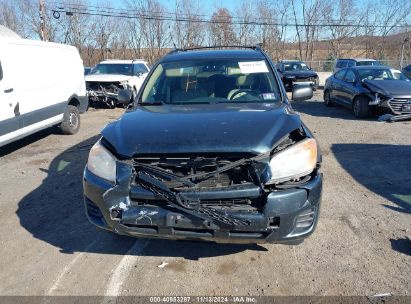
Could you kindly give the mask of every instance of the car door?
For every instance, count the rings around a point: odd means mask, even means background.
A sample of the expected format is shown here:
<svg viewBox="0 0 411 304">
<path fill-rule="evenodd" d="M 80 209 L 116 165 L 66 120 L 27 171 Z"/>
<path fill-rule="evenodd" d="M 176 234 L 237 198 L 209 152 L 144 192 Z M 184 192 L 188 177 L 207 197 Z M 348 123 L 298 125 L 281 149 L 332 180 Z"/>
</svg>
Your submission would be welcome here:
<svg viewBox="0 0 411 304">
<path fill-rule="evenodd" d="M 148 74 L 149 70 L 147 66 L 143 63 L 134 63 L 133 66 L 133 77 L 135 80 L 135 86 L 137 90 L 138 91 Z"/>
<path fill-rule="evenodd" d="M 338 103 L 343 103 L 342 98 L 342 85 L 344 76 L 346 72 L 346 69 L 342 69 L 335 73 L 333 77 L 333 81 L 330 84 L 330 96 L 332 100 Z"/>
<path fill-rule="evenodd" d="M 356 87 L 357 81 L 357 77 L 355 71 L 352 69 L 347 69 L 347 70 L 344 76 L 343 81 L 341 84 L 341 102 L 345 105 L 349 107 L 351 107 L 353 98 L 356 94 L 357 89 Z"/>
<path fill-rule="evenodd" d="M 8 60 L 7 53 L 7 47 L 0 45 L 0 146 L 7 141 L 9 141 L 12 137 L 9 133 L 16 131 L 20 128 L 20 121 L 18 105 L 16 98 L 15 91 L 13 85 L 13 79 L 11 73 L 12 69 L 11 64 Z"/>
</svg>

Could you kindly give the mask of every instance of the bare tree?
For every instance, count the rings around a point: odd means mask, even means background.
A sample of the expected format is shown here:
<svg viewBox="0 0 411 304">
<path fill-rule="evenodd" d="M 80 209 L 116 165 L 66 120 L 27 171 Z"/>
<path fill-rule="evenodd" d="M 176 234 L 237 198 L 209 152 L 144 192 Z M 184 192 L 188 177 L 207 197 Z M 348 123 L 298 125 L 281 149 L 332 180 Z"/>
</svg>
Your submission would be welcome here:
<svg viewBox="0 0 411 304">
<path fill-rule="evenodd" d="M 257 28 L 257 32 L 258 42 L 263 43 L 264 49 L 270 56 L 276 60 L 279 60 L 285 56 L 285 43 L 287 26 L 286 25 L 286 20 L 290 17 L 289 12 L 290 0 L 276 0 L 275 2 L 271 2 L 260 0 L 257 5 L 258 18 L 259 24 Z M 276 14 L 271 13 L 275 10 Z"/>
<path fill-rule="evenodd" d="M 226 8 L 219 8 L 213 14 L 211 18 L 210 29 L 210 42 L 214 45 L 226 45 L 235 44 L 235 36 L 232 21 L 232 16 Z"/>
<path fill-rule="evenodd" d="M 297 0 L 291 0 L 292 10 L 295 23 L 295 27 L 296 33 L 299 49 L 299 56 L 301 60 L 312 60 L 314 52 L 314 42 L 318 39 L 321 29 L 318 25 L 323 18 L 324 11 L 324 7 L 326 2 L 325 0 L 298 0 L 299 7 L 301 10 L 299 13 L 297 6 Z"/>
<path fill-rule="evenodd" d="M 205 37 L 203 30 L 204 25 L 201 21 L 202 10 L 200 1 L 188 0 L 177 0 L 176 2 L 174 14 L 175 18 L 174 27 L 173 43 L 177 46 L 181 48 L 191 47 L 195 46 L 199 46 L 203 44 Z"/>
<path fill-rule="evenodd" d="M 237 42 L 241 45 L 247 45 L 256 44 L 257 42 L 255 38 L 257 29 L 255 24 L 257 17 L 255 13 L 255 5 L 254 1 L 247 0 L 243 0 L 238 8 L 237 7 L 236 14 L 238 23 L 235 27 L 236 34 L 236 38 Z"/>
<path fill-rule="evenodd" d="M 355 43 L 347 43 L 352 37 L 357 35 L 359 29 L 360 19 L 358 12 L 359 11 L 354 0 L 338 0 L 338 3 L 326 3 L 324 10 L 325 21 L 328 23 L 327 29 L 329 33 L 329 43 L 331 50 L 331 57 L 334 58 L 342 57 L 345 52 L 349 52 L 355 47 Z M 353 26 L 346 26 L 351 25 Z"/>
</svg>

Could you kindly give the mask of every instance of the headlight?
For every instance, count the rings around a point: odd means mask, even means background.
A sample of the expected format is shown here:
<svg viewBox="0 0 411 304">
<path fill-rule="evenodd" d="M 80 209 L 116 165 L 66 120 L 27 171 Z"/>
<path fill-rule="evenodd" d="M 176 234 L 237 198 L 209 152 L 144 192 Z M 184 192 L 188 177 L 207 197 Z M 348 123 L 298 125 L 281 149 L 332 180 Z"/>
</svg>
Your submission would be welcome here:
<svg viewBox="0 0 411 304">
<path fill-rule="evenodd" d="M 390 99 L 390 98 L 384 95 L 377 93 L 375 93 L 374 98 L 371 100 L 370 100 L 368 104 L 371 105 L 378 105 L 383 102 Z"/>
<path fill-rule="evenodd" d="M 109 181 L 116 182 L 116 158 L 102 145 L 99 140 L 91 149 L 89 155 L 87 164 L 87 168 L 94 174 Z"/>
<path fill-rule="evenodd" d="M 132 88 L 128 81 L 122 81 L 121 84 L 122 84 L 124 89 L 131 89 Z"/>
<path fill-rule="evenodd" d="M 269 164 L 271 172 L 271 178 L 268 182 L 268 184 L 276 183 L 285 181 L 304 176 L 310 174 L 315 168 L 317 161 L 317 144 L 315 139 L 310 138 L 302 141 L 274 155 Z"/>
</svg>

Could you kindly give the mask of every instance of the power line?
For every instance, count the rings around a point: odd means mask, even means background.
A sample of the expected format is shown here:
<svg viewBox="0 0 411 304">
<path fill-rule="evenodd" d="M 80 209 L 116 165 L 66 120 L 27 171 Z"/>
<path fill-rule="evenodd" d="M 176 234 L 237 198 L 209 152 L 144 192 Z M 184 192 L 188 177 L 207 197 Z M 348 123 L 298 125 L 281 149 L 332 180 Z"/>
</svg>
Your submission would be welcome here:
<svg viewBox="0 0 411 304">
<path fill-rule="evenodd" d="M 179 17 L 174 13 L 154 11 L 144 11 L 141 13 L 133 13 L 126 9 L 122 9 L 106 7 L 88 6 L 82 4 L 66 5 L 54 2 L 56 6 L 51 11 L 68 15 L 78 14 L 83 15 L 131 19 L 139 19 L 161 21 L 186 22 L 198 23 L 221 24 L 243 25 L 266 26 L 303 27 L 307 26 L 320 27 L 353 27 L 362 28 L 369 27 L 369 25 L 354 22 L 348 23 L 342 23 L 337 20 L 323 20 L 319 19 L 312 23 L 306 23 L 299 21 L 283 21 L 276 19 L 270 20 L 266 18 L 256 18 L 252 21 L 244 21 L 242 17 L 235 16 L 228 18 L 224 18 L 212 19 L 213 16 L 196 14 L 179 14 Z M 408 24 L 377 24 L 371 26 L 375 28 L 407 28 L 411 26 Z"/>
</svg>

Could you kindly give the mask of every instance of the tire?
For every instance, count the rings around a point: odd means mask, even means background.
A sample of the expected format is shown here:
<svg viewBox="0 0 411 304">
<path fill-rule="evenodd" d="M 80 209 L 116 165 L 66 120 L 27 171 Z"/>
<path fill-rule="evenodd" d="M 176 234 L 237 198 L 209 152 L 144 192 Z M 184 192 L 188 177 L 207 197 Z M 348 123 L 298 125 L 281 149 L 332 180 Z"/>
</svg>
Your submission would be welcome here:
<svg viewBox="0 0 411 304">
<path fill-rule="evenodd" d="M 327 89 L 324 93 L 324 102 L 325 106 L 330 107 L 334 106 L 334 104 L 331 100 L 329 91 Z"/>
<path fill-rule="evenodd" d="M 80 116 L 78 108 L 74 106 L 70 105 L 68 105 L 63 116 L 63 120 L 61 124 L 60 123 L 60 128 L 63 134 L 72 135 L 78 132 L 78 131 L 80 127 Z"/>
<path fill-rule="evenodd" d="M 353 102 L 352 108 L 354 116 L 358 118 L 365 118 L 370 116 L 371 112 L 371 110 L 368 104 L 368 99 L 362 96 L 358 97 L 356 97 Z"/>
</svg>

